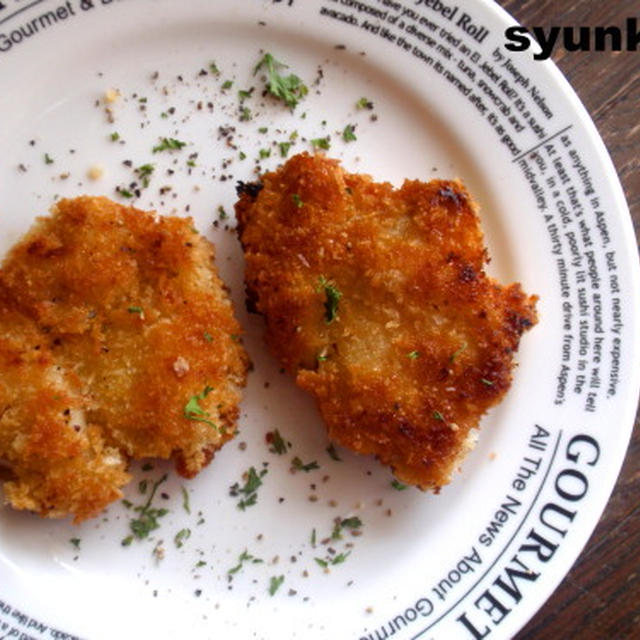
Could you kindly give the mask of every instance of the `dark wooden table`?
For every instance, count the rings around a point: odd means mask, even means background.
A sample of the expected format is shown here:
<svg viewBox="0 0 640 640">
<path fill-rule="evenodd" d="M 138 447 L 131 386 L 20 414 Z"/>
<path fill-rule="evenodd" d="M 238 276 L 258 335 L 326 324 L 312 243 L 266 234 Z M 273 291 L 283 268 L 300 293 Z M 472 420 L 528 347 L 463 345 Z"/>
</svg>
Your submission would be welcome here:
<svg viewBox="0 0 640 640">
<path fill-rule="evenodd" d="M 603 515 L 586 548 L 562 584 L 537 614 L 517 636 L 517 640 L 619 640 L 640 638 L 640 427 L 637 413 L 634 432 L 626 458 L 614 492 Z M 632 215 L 636 237 L 640 236 L 640 52 L 568 52 L 557 46 L 553 57 L 589 111 L 612 157 L 622 183 Z M 624 26 L 627 17 L 635 16 L 640 20 L 640 0 L 498 0 L 500 4 L 524 26 Z"/>
</svg>

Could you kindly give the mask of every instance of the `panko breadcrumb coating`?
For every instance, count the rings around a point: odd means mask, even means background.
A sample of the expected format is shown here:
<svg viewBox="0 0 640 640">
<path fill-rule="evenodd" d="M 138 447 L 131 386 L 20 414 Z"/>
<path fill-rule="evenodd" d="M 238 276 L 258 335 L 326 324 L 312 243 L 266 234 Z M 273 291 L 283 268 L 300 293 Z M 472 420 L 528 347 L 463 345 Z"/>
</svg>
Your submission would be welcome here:
<svg viewBox="0 0 640 640">
<path fill-rule="evenodd" d="M 210 462 L 216 450 L 234 435 L 241 389 L 245 382 L 248 362 L 225 287 L 215 271 L 213 246 L 194 229 L 190 218 L 160 217 L 97 197 L 81 197 L 59 202 L 48 217 L 40 218 L 26 236 L 10 251 L 0 271 L 0 460 L 9 467 L 12 478 L 4 484 L 5 499 L 15 508 L 31 510 L 48 517 L 74 516 L 75 523 L 98 514 L 108 503 L 122 496 L 121 487 L 128 482 L 127 463 L 132 458 L 173 458 L 179 474 L 191 478 Z"/>
<path fill-rule="evenodd" d="M 332 440 L 361 454 L 375 454 L 402 482 L 438 491 L 473 444 L 473 435 L 484 413 L 501 400 L 511 383 L 514 354 L 522 333 L 536 322 L 535 296 L 525 296 L 519 284 L 502 286 L 487 276 L 483 270 L 487 257 L 476 207 L 459 181 L 436 180 L 426 183 L 408 179 L 398 190 L 388 183 L 375 183 L 369 176 L 344 173 L 337 161 L 318 155 L 299 154 L 275 172 L 264 174 L 260 184 L 240 185 L 236 209 L 246 261 L 246 286 L 250 304 L 266 318 L 266 342 L 300 386 L 313 394 Z"/>
</svg>

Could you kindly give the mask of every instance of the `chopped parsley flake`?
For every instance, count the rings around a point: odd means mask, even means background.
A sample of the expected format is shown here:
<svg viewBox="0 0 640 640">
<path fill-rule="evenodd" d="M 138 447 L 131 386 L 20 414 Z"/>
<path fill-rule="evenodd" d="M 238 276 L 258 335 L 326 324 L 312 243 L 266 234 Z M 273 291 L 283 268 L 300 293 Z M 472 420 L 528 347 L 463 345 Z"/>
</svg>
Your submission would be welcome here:
<svg viewBox="0 0 640 640">
<path fill-rule="evenodd" d="M 402 483 L 396 479 L 391 480 L 391 486 L 395 489 L 399 491 L 407 490 L 408 486 L 407 485 Z"/>
<path fill-rule="evenodd" d="M 279 149 L 281 157 L 287 157 L 290 147 L 291 149 L 292 143 L 290 142 L 280 142 L 278 146 L 279 146 Z"/>
<path fill-rule="evenodd" d="M 334 444 L 332 442 L 326 449 L 327 452 L 332 459 L 336 461 L 342 461 L 342 460 L 339 456 Z"/>
<path fill-rule="evenodd" d="M 134 512 L 141 514 L 136 518 L 132 519 L 129 524 L 132 534 L 124 538 L 121 542 L 122 546 L 128 546 L 132 543 L 134 539 L 143 539 L 148 537 L 151 532 L 159 527 L 159 519 L 168 513 L 168 510 L 163 508 L 155 508 L 151 506 L 158 487 L 167 480 L 167 474 L 165 474 L 154 484 L 151 492 L 145 504 L 134 507 Z"/>
<path fill-rule="evenodd" d="M 113 142 L 115 142 L 119 140 L 120 138 L 120 134 L 117 132 L 112 132 L 110 135 L 110 140 Z"/>
<path fill-rule="evenodd" d="M 116 192 L 121 196 L 125 198 L 133 198 L 134 194 L 126 188 L 118 186 L 117 188 L 116 186 Z"/>
<path fill-rule="evenodd" d="M 233 81 L 231 80 L 227 80 L 221 85 L 222 90 L 226 90 L 230 89 L 233 85 Z"/>
<path fill-rule="evenodd" d="M 466 342 L 463 342 L 461 346 L 450 356 L 450 362 L 452 363 L 457 359 L 459 355 L 465 351 L 467 347 L 468 346 Z"/>
<path fill-rule="evenodd" d="M 365 109 L 372 110 L 374 105 L 373 104 L 369 99 L 365 97 L 361 97 L 356 103 L 356 108 L 359 109 Z"/>
<path fill-rule="evenodd" d="M 221 204 L 218 208 L 218 217 L 220 221 L 224 220 L 228 218 L 228 215 L 222 205 Z"/>
<path fill-rule="evenodd" d="M 187 143 L 173 138 L 168 138 L 164 137 L 159 144 L 152 148 L 152 152 L 155 153 L 170 150 L 179 150 L 188 144 Z"/>
<path fill-rule="evenodd" d="M 310 141 L 314 149 L 318 149 L 329 150 L 330 148 L 330 136 L 326 136 L 324 137 L 311 139 Z"/>
<path fill-rule="evenodd" d="M 259 474 L 253 466 L 246 472 L 246 478 L 245 483 L 241 488 L 238 482 L 233 484 L 230 488 L 229 494 L 234 497 L 241 495 L 245 497 L 237 503 L 238 508 L 244 511 L 247 507 L 255 505 L 257 501 L 257 490 L 262 484 L 262 479 L 267 472 L 266 467 Z"/>
<path fill-rule="evenodd" d="M 277 60 L 270 53 L 266 53 L 254 69 L 254 76 L 260 69 L 265 68 L 267 75 L 267 80 L 266 87 L 268 92 L 276 98 L 282 100 L 288 107 L 295 108 L 300 100 L 308 93 L 308 89 L 297 75 L 293 74 L 286 76 L 280 75 L 279 69 L 287 68 L 287 65 Z"/>
<path fill-rule="evenodd" d="M 315 549 L 317 537 L 316 529 L 314 528 L 313 528 L 311 533 L 310 540 L 312 547 L 314 547 Z"/>
<path fill-rule="evenodd" d="M 260 149 L 259 151 L 259 155 L 260 159 L 265 159 L 270 157 L 271 155 L 271 150 L 269 149 Z"/>
<path fill-rule="evenodd" d="M 324 559 L 316 557 L 314 559 L 318 565 L 324 568 L 327 568 L 331 565 L 336 565 L 344 563 L 345 561 L 351 553 L 351 551 L 343 552 L 332 557 L 330 556 L 325 557 Z"/>
<path fill-rule="evenodd" d="M 308 463 L 304 464 L 300 458 L 297 456 L 292 459 L 292 468 L 298 470 L 306 472 L 310 472 L 311 470 L 320 469 L 319 465 L 316 461 L 312 461 Z"/>
<path fill-rule="evenodd" d="M 80 538 L 71 538 L 69 541 L 72 546 L 76 549 L 79 549 L 81 540 Z"/>
<path fill-rule="evenodd" d="M 45 164 L 53 164 L 54 162 L 53 158 L 47 153 L 45 153 L 44 156 L 44 160 Z"/>
<path fill-rule="evenodd" d="M 279 576 L 273 576 L 270 578 L 270 582 L 268 590 L 270 596 L 274 596 L 277 591 L 284 581 L 284 574 Z"/>
<path fill-rule="evenodd" d="M 434 409 L 433 414 L 434 419 L 441 421 L 444 421 L 444 417 L 442 413 Z"/>
<path fill-rule="evenodd" d="M 183 508 L 187 514 L 191 513 L 190 505 L 190 501 L 189 494 L 186 488 L 183 485 L 182 489 L 183 503 Z"/>
<path fill-rule="evenodd" d="M 266 440 L 270 444 L 269 451 L 278 455 L 282 455 L 286 453 L 291 446 L 291 443 L 285 440 L 281 435 L 278 429 L 275 429 L 274 431 L 267 433 Z"/>
<path fill-rule="evenodd" d="M 204 339 L 209 343 L 210 343 L 213 341 L 213 337 L 212 336 L 209 332 L 205 331 L 204 330 L 203 335 Z"/>
<path fill-rule="evenodd" d="M 217 75 L 221 74 L 220 73 L 220 71 L 215 62 L 211 61 L 209 65 L 209 70 L 212 74 Z"/>
<path fill-rule="evenodd" d="M 295 204 L 298 208 L 303 208 L 304 204 L 299 194 L 295 193 L 293 194 L 292 195 L 292 199 Z"/>
<path fill-rule="evenodd" d="M 336 565 L 341 564 L 346 561 L 346 560 L 351 553 L 351 551 L 345 552 L 347 553 L 341 552 L 343 553 L 338 554 L 331 559 L 331 565 Z"/>
<path fill-rule="evenodd" d="M 240 110 L 239 120 L 243 122 L 251 120 L 252 116 L 251 110 L 247 107 L 243 105 Z"/>
<path fill-rule="evenodd" d="M 485 378 L 482 378 L 480 379 L 483 384 L 487 386 L 494 386 L 494 383 L 491 381 Z"/>
<path fill-rule="evenodd" d="M 345 142 L 350 142 L 358 140 L 355 134 L 355 125 L 347 124 L 344 129 L 342 133 L 342 137 Z"/>
<path fill-rule="evenodd" d="M 420 352 L 416 350 L 414 350 L 407 354 L 408 359 L 409 358 L 412 359 L 416 359 L 420 357 Z"/>
<path fill-rule="evenodd" d="M 144 164 L 134 170 L 135 173 L 141 181 L 144 188 L 149 187 L 150 178 L 154 171 L 155 167 L 153 164 Z"/>
<path fill-rule="evenodd" d="M 337 317 L 339 302 L 342 296 L 342 294 L 332 282 L 327 280 L 323 275 L 320 278 L 318 291 L 324 291 L 326 298 L 324 305 L 325 309 L 325 322 L 328 324 L 332 323 Z"/>
<path fill-rule="evenodd" d="M 135 314 L 139 314 L 141 318 L 144 318 L 144 312 L 141 306 L 131 306 L 127 308 L 128 313 Z"/>
<path fill-rule="evenodd" d="M 335 520 L 333 529 L 331 535 L 331 540 L 337 540 L 342 539 L 342 533 L 341 533 L 343 529 L 349 529 L 353 531 L 359 529 L 363 524 L 359 517 L 353 516 L 354 517 L 344 518 L 345 519 L 338 518 Z"/>
<path fill-rule="evenodd" d="M 183 528 L 175 535 L 174 540 L 175 546 L 180 549 L 184 544 L 185 540 L 187 540 L 191 535 L 191 530 L 188 528 Z"/>
<path fill-rule="evenodd" d="M 233 567 L 227 571 L 227 575 L 231 576 L 240 571 L 242 568 L 245 562 L 250 562 L 254 564 L 262 563 L 263 560 L 252 555 L 245 549 L 238 558 L 238 563 Z"/>
<path fill-rule="evenodd" d="M 202 392 L 191 397 L 185 406 L 183 412 L 184 417 L 190 420 L 203 422 L 215 429 L 218 427 L 209 419 L 211 415 L 200 406 L 199 401 L 204 399 L 214 389 L 207 385 L 206 385 Z"/>
</svg>

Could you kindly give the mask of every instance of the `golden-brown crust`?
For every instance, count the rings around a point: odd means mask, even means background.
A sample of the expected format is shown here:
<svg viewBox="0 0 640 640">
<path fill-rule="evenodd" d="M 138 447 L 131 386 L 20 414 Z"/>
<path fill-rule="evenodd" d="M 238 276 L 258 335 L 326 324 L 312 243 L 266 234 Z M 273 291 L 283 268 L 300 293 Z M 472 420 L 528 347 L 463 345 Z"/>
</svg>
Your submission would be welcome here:
<svg viewBox="0 0 640 640">
<path fill-rule="evenodd" d="M 290 159 L 280 170 L 264 175 L 259 194 L 242 193 L 236 207 L 241 241 L 245 250 L 247 295 L 266 320 L 266 341 L 300 386 L 314 394 L 331 439 L 362 454 L 376 454 L 404 482 L 434 490 L 448 482 L 452 471 L 468 447 L 470 437 L 485 412 L 500 400 L 511 384 L 513 357 L 523 331 L 536 323 L 535 296 L 526 296 L 517 283 L 503 287 L 484 274 L 487 257 L 475 204 L 459 181 L 406 181 L 398 190 L 388 183 L 375 183 L 368 176 L 345 173 L 335 161 L 319 155 L 301 154 Z M 336 318 L 328 323 L 326 286 L 335 286 L 340 294 Z"/>
<path fill-rule="evenodd" d="M 193 229 L 191 220 L 173 217 L 157 218 L 154 214 L 125 207 L 104 198 L 84 197 L 59 202 L 51 216 L 39 220 L 25 238 L 11 250 L 0 271 L 0 457 L 10 464 L 15 479 L 5 485 L 5 494 L 11 505 L 51 516 L 74 515 L 76 522 L 92 516 L 121 495 L 120 487 L 128 481 L 127 459 L 147 457 L 174 458 L 178 471 L 187 478 L 196 475 L 211 459 L 216 449 L 233 436 L 241 387 L 245 384 L 248 361 L 239 339 L 240 330 L 227 295 L 213 264 L 213 246 Z M 196 396 L 194 407 L 206 413 L 186 411 L 187 404 Z"/>
</svg>

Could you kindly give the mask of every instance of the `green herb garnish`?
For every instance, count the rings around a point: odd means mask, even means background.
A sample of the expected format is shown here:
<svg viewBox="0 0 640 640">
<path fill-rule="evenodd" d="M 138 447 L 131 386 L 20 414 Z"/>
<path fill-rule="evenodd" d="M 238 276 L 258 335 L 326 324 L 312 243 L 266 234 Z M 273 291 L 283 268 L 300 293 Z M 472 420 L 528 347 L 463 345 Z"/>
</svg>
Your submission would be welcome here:
<svg viewBox="0 0 640 640">
<path fill-rule="evenodd" d="M 184 541 L 188 539 L 191 535 L 191 530 L 188 528 L 183 528 L 175 535 L 174 539 L 175 547 L 180 548 L 184 545 Z"/>
<path fill-rule="evenodd" d="M 263 560 L 252 555 L 245 549 L 238 558 L 238 563 L 233 567 L 227 571 L 227 575 L 231 576 L 241 570 L 245 562 L 250 562 L 254 564 L 262 563 Z"/>
<path fill-rule="evenodd" d="M 459 355 L 465 351 L 467 347 L 468 346 L 466 342 L 463 342 L 461 346 L 450 356 L 450 362 L 452 363 L 457 359 Z"/>
<path fill-rule="evenodd" d="M 212 336 L 209 332 L 205 331 L 204 330 L 203 335 L 204 339 L 209 343 L 210 343 L 213 341 L 213 337 Z"/>
<path fill-rule="evenodd" d="M 210 62 L 209 65 L 209 70 L 212 74 L 217 75 L 221 74 L 220 73 L 220 71 L 215 62 Z"/>
<path fill-rule="evenodd" d="M 268 590 L 270 596 L 274 596 L 277 591 L 284 581 L 284 574 L 279 576 L 273 576 L 270 578 L 270 582 Z"/>
<path fill-rule="evenodd" d="M 179 150 L 188 144 L 187 143 L 173 138 L 168 138 L 164 137 L 159 144 L 152 148 L 152 152 L 155 153 L 170 150 Z"/>
<path fill-rule="evenodd" d="M 372 110 L 374 105 L 373 104 L 369 99 L 365 97 L 361 97 L 356 103 L 357 110 L 358 109 L 365 109 Z"/>
<path fill-rule="evenodd" d="M 491 381 L 485 378 L 482 378 L 480 379 L 483 384 L 487 386 L 494 386 L 494 382 Z"/>
<path fill-rule="evenodd" d="M 79 538 L 71 538 L 69 541 L 72 545 L 74 548 L 79 550 L 80 546 L 81 539 Z"/>
<path fill-rule="evenodd" d="M 333 282 L 329 281 L 322 275 L 319 282 L 318 292 L 324 291 L 326 298 L 324 305 L 325 309 L 325 322 L 328 324 L 332 323 L 337 317 L 339 302 L 342 296 L 342 294 Z"/>
<path fill-rule="evenodd" d="M 324 559 L 316 557 L 314 559 L 318 565 L 324 568 L 328 568 L 330 564 L 331 565 L 337 565 L 343 563 L 348 557 L 351 553 L 351 551 L 345 552 L 338 554 L 332 557 L 330 556 L 325 557 Z"/>
<path fill-rule="evenodd" d="M 342 137 L 345 142 L 350 142 L 358 140 L 355 134 L 355 125 L 347 124 L 344 129 L 342 133 Z"/>
<path fill-rule="evenodd" d="M 202 392 L 191 397 L 185 406 L 183 412 L 184 417 L 190 420 L 203 422 L 215 429 L 218 427 L 209 419 L 211 415 L 200 406 L 199 401 L 204 399 L 214 389 L 207 385 L 206 385 Z"/>
<path fill-rule="evenodd" d="M 420 352 L 416 350 L 414 350 L 407 354 L 408 359 L 409 358 L 412 359 L 416 359 L 420 357 Z"/>
<path fill-rule="evenodd" d="M 110 135 L 110 140 L 113 142 L 115 142 L 119 140 L 120 138 L 120 134 L 117 132 L 112 132 Z"/>
<path fill-rule="evenodd" d="M 133 192 L 132 192 L 127 189 L 123 187 L 118 186 L 115 190 L 121 196 L 125 198 L 131 198 L 134 196 Z"/>
<path fill-rule="evenodd" d="M 314 149 L 318 149 L 329 150 L 330 148 L 330 136 L 325 136 L 327 137 L 315 138 L 310 140 L 311 143 Z"/>
<path fill-rule="evenodd" d="M 247 471 L 245 483 L 241 488 L 238 482 L 231 486 L 229 494 L 234 497 L 241 495 L 245 497 L 238 502 L 238 508 L 244 511 L 248 507 L 255 505 L 257 501 L 257 490 L 262 484 L 262 479 L 267 472 L 266 467 L 259 474 L 253 466 Z"/>
<path fill-rule="evenodd" d="M 336 461 L 342 461 L 342 460 L 339 456 L 334 444 L 332 442 L 326 449 L 327 452 L 332 459 Z"/>
<path fill-rule="evenodd" d="M 290 147 L 291 149 L 292 143 L 290 142 L 280 142 L 278 146 L 279 146 L 280 154 L 282 158 L 287 157 Z"/>
<path fill-rule="evenodd" d="M 191 514 L 190 503 L 190 499 L 189 494 L 186 488 L 183 485 L 182 489 L 183 503 L 183 508 L 187 514 Z"/>
<path fill-rule="evenodd" d="M 308 463 L 304 464 L 300 458 L 296 456 L 292 460 L 292 466 L 294 469 L 306 472 L 320 468 L 317 461 L 312 461 Z"/>
<path fill-rule="evenodd" d="M 131 306 L 127 308 L 128 313 L 135 314 L 139 314 L 141 318 L 144 318 L 144 312 L 141 306 Z"/>
<path fill-rule="evenodd" d="M 44 160 L 45 164 L 53 164 L 54 162 L 53 158 L 47 153 L 45 153 L 44 156 Z"/>
<path fill-rule="evenodd" d="M 277 60 L 270 53 L 266 53 L 254 69 L 254 76 L 260 69 L 265 68 L 267 75 L 267 91 L 273 96 L 283 101 L 288 107 L 295 108 L 300 100 L 308 93 L 308 89 L 297 75 L 291 74 L 284 76 L 278 72 L 279 69 L 288 68 L 287 65 Z"/>
<path fill-rule="evenodd" d="M 295 204 L 298 208 L 303 208 L 304 204 L 299 194 L 295 193 L 293 194 L 292 195 L 292 199 Z"/>
<path fill-rule="evenodd" d="M 281 435 L 277 428 L 275 431 L 267 433 L 267 440 L 270 445 L 269 451 L 276 454 L 281 455 L 285 454 L 291 446 L 291 443 L 286 441 Z"/>
<path fill-rule="evenodd" d="M 346 528 L 346 529 L 355 530 L 359 529 L 363 524 L 361 520 L 356 516 L 352 516 L 354 517 L 344 518 L 345 519 L 338 518 L 335 520 L 333 529 L 331 535 L 331 540 L 337 540 L 342 539 L 342 530 Z"/>
<path fill-rule="evenodd" d="M 391 486 L 395 489 L 399 491 L 407 490 L 408 486 L 400 482 L 396 479 L 391 480 Z"/>
<path fill-rule="evenodd" d="M 169 510 L 162 508 L 154 508 L 151 506 L 158 487 L 168 478 L 167 473 L 154 484 L 151 492 L 145 504 L 134 507 L 134 511 L 140 514 L 137 518 L 131 520 L 129 524 L 132 534 L 126 537 L 122 541 L 122 546 L 129 546 L 134 539 L 146 539 L 151 532 L 159 527 L 158 519 L 167 514 Z"/>
<path fill-rule="evenodd" d="M 149 187 L 150 178 L 154 171 L 155 167 L 153 164 L 144 164 L 134 170 L 135 173 L 141 181 L 144 188 Z"/>
<path fill-rule="evenodd" d="M 346 560 L 351 553 L 351 551 L 349 551 L 345 553 L 343 552 L 333 557 L 330 562 L 331 565 L 336 565 L 341 564 L 346 561 Z"/>
<path fill-rule="evenodd" d="M 233 85 L 233 81 L 231 80 L 226 80 L 221 86 L 222 90 L 226 90 L 230 89 Z"/>
</svg>

